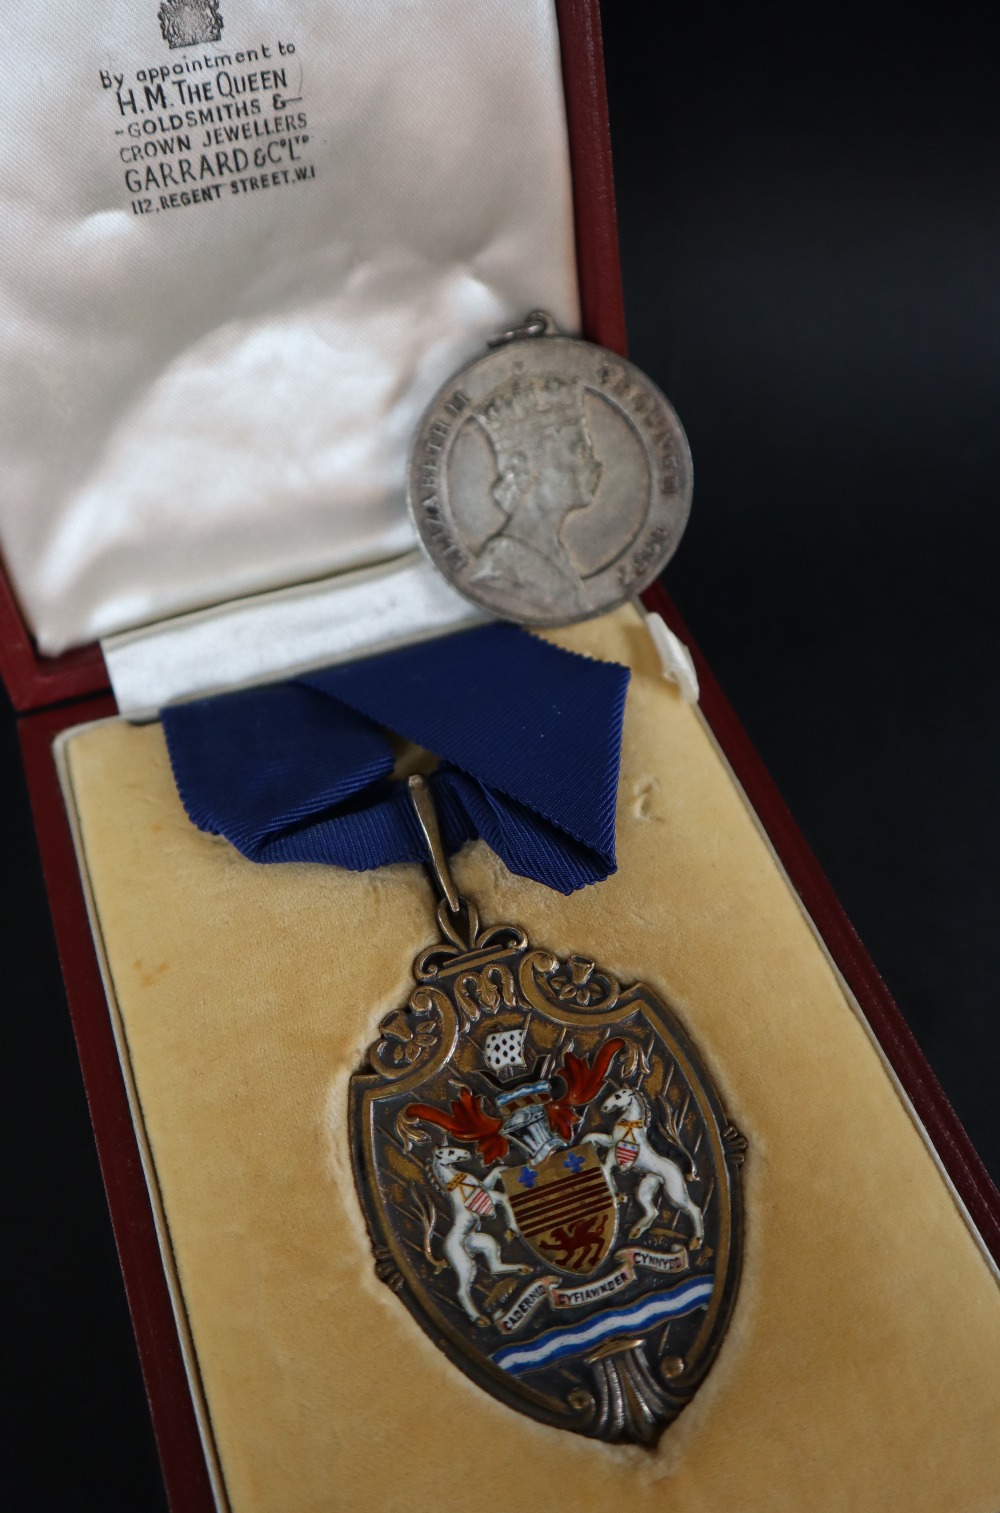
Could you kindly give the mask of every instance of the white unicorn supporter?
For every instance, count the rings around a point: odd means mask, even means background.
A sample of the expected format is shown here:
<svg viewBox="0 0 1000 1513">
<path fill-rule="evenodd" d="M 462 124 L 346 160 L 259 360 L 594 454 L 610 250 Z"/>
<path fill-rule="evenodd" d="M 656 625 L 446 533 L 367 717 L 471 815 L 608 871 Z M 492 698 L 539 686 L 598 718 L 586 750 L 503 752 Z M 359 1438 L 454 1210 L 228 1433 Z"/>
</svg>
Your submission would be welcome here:
<svg viewBox="0 0 1000 1513">
<path fill-rule="evenodd" d="M 657 1220 L 665 1193 L 671 1205 L 687 1215 L 693 1227 L 693 1236 L 688 1248 L 699 1248 L 705 1235 L 702 1211 L 689 1196 L 684 1176 L 676 1162 L 659 1154 L 648 1142 L 647 1132 L 651 1117 L 650 1105 L 642 1094 L 624 1088 L 608 1096 L 601 1106 L 601 1113 L 618 1115 L 610 1134 L 592 1133 L 583 1137 L 583 1143 L 591 1143 L 607 1152 L 602 1164 L 608 1184 L 615 1190 L 614 1173 L 632 1168 L 643 1174 L 636 1195 L 644 1213 L 630 1230 L 630 1238 L 638 1238 Z"/>
<path fill-rule="evenodd" d="M 430 1175 L 437 1186 L 452 1202 L 452 1225 L 443 1242 L 443 1252 L 458 1280 L 458 1300 L 473 1323 L 485 1326 L 490 1322 L 476 1305 L 471 1295 L 471 1285 L 475 1278 L 478 1260 L 483 1259 L 491 1275 L 526 1274 L 533 1269 L 527 1265 L 503 1263 L 496 1239 L 481 1230 L 481 1219 L 494 1216 L 498 1208 L 504 1211 L 510 1231 L 515 1229 L 514 1213 L 505 1193 L 496 1191 L 496 1184 L 501 1180 L 502 1168 L 496 1168 L 483 1179 L 470 1172 L 454 1170 L 458 1164 L 470 1160 L 471 1151 L 457 1146 L 443 1145 L 435 1150 L 429 1162 Z"/>
</svg>

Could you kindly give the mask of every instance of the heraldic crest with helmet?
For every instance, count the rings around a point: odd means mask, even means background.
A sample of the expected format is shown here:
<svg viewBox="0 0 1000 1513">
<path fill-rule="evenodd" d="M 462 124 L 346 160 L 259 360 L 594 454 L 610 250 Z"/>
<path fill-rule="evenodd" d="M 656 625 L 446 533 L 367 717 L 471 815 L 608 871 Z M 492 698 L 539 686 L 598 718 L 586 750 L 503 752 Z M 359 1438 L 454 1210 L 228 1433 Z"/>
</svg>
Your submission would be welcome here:
<svg viewBox="0 0 1000 1513">
<path fill-rule="evenodd" d="M 590 960 L 534 948 L 521 930 L 508 925 L 481 931 L 474 906 L 464 901 L 461 916 L 439 907 L 442 942 L 420 953 L 414 965 L 415 986 L 407 1006 L 385 1016 L 365 1067 L 351 1080 L 351 1135 L 356 1180 L 376 1258 L 376 1269 L 438 1345 L 477 1383 L 510 1405 L 545 1422 L 597 1438 L 651 1444 L 694 1394 L 715 1356 L 729 1321 L 739 1275 L 742 1213 L 739 1177 L 747 1142 L 727 1119 L 696 1050 L 668 1005 L 641 982 L 625 988 Z"/>
</svg>

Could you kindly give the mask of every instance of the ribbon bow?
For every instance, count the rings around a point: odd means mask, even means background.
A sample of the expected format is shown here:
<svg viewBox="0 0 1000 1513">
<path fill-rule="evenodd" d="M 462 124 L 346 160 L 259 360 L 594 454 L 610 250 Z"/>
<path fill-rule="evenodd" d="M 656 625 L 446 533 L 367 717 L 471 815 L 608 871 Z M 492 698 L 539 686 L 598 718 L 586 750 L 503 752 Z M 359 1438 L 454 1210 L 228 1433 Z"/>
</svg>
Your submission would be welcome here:
<svg viewBox="0 0 1000 1513">
<path fill-rule="evenodd" d="M 261 863 L 314 862 L 361 870 L 425 858 L 425 844 L 403 785 L 393 782 L 392 732 L 434 753 L 441 760 L 430 780 L 446 849 L 453 854 L 468 840 L 480 835 L 512 871 L 567 894 L 615 871 L 615 810 L 628 668 L 566 652 L 514 626 L 496 623 L 270 685 L 165 708 L 161 716 L 178 791 L 191 820 L 203 831 L 224 836 L 246 857 Z"/>
</svg>

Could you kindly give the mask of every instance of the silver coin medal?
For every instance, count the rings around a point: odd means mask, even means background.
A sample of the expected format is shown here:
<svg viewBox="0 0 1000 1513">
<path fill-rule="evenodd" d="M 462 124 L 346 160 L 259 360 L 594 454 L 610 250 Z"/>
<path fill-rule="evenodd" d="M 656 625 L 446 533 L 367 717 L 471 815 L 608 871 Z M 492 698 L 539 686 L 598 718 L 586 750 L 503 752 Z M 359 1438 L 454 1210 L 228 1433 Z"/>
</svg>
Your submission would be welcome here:
<svg viewBox="0 0 1000 1513">
<path fill-rule="evenodd" d="M 561 335 L 545 312 L 532 312 L 521 325 L 499 334 L 486 354 L 461 370 L 439 391 L 423 416 L 412 447 L 408 472 L 408 505 L 423 547 L 435 567 L 468 599 L 500 618 L 535 626 L 561 625 L 608 612 L 653 582 L 675 552 L 689 516 L 693 478 L 690 451 L 677 415 L 660 391 L 637 367 L 603 347 Z"/>
</svg>

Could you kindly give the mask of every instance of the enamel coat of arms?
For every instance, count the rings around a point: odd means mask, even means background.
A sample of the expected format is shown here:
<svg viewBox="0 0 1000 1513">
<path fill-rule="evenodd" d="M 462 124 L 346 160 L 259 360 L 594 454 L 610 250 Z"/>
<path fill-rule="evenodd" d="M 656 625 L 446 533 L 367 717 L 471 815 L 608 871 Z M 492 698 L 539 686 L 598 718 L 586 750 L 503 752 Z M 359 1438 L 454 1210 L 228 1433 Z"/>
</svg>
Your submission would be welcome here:
<svg viewBox="0 0 1000 1513">
<path fill-rule="evenodd" d="M 600 1439 L 651 1444 L 696 1392 L 719 1348 L 733 1308 L 740 1269 L 742 1216 L 739 1174 L 747 1142 L 728 1121 L 699 1055 L 668 1005 L 641 982 L 624 987 L 592 961 L 533 948 L 523 932 L 509 925 L 481 931 L 474 907 L 464 902 L 461 916 L 439 907 L 442 942 L 423 951 L 414 962 L 415 987 L 406 1006 L 384 1017 L 364 1069 L 352 1077 L 350 1118 L 355 1175 L 380 1275 L 452 1361 L 488 1392 L 540 1421 Z"/>
</svg>

